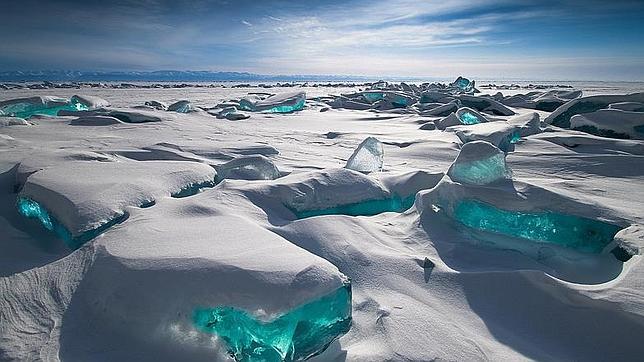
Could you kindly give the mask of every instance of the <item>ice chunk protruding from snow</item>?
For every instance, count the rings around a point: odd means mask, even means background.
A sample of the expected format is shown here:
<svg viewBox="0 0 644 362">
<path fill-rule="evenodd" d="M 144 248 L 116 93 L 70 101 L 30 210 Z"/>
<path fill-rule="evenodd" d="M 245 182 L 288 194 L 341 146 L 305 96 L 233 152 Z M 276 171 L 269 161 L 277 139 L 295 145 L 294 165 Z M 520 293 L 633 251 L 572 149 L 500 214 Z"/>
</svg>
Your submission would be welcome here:
<svg viewBox="0 0 644 362">
<path fill-rule="evenodd" d="M 382 143 L 376 137 L 368 137 L 360 143 L 360 144 L 356 149 L 347 162 L 345 168 L 365 173 L 381 171 L 383 167 L 384 153 L 384 148 Z"/>
<path fill-rule="evenodd" d="M 31 124 L 24 119 L 16 117 L 12 117 L 0 116 L 0 127 L 14 126 L 17 125 L 29 125 Z"/>
<path fill-rule="evenodd" d="M 9 100 L 0 102 L 0 115 L 3 115 L 28 119 L 35 114 L 57 116 L 59 111 L 73 111 L 88 110 L 89 108 L 84 104 L 76 102 L 75 103 L 63 98 L 47 96 L 36 96 L 38 97 L 22 98 Z"/>
<path fill-rule="evenodd" d="M 242 110 L 256 112 L 279 113 L 289 113 L 302 110 L 304 107 L 306 100 L 306 92 L 288 92 L 270 96 L 264 99 L 258 96 L 251 96 L 240 99 L 239 105 Z"/>
<path fill-rule="evenodd" d="M 466 107 L 461 107 L 456 113 L 456 115 L 462 124 L 468 125 L 481 123 L 488 122 L 487 118 L 478 112 L 470 108 Z"/>
<path fill-rule="evenodd" d="M 217 180 L 228 179 L 261 180 L 274 180 L 280 176 L 280 172 L 273 162 L 261 155 L 254 155 L 250 156 L 244 156 L 238 157 L 228 162 L 216 167 L 217 173 Z"/>
<path fill-rule="evenodd" d="M 186 100 L 181 100 L 179 101 L 174 103 L 170 105 L 167 109 L 168 111 L 172 111 L 180 113 L 188 113 L 194 111 L 195 109 L 192 105 L 190 101 Z"/>
<path fill-rule="evenodd" d="M 316 300 L 311 301 L 269 321 L 262 321 L 245 311 L 230 307 L 220 307 L 196 310 L 193 316 L 194 323 L 202 330 L 216 334 L 226 342 L 229 353 L 238 361 L 288 361 L 305 360 L 324 351 L 332 342 L 349 331 L 351 324 L 351 285 L 347 281 L 344 286 Z"/>
<path fill-rule="evenodd" d="M 486 141 L 474 141 L 464 144 L 456 159 L 450 167 L 447 174 L 453 181 L 473 185 L 484 185 L 501 180 L 510 179 L 512 175 L 510 170 L 507 166 L 504 153 L 498 148 Z"/>
<path fill-rule="evenodd" d="M 551 243 L 585 253 L 598 254 L 612 241 L 614 236 L 622 228 L 618 226 L 598 221 L 575 216 L 550 212 L 525 212 L 504 210 L 474 199 L 466 199 L 458 202 L 454 209 L 454 216 L 457 221 L 469 227 L 484 231 L 502 234 L 543 243 Z"/>
<path fill-rule="evenodd" d="M 640 112 L 632 112 L 615 109 L 603 109 L 595 112 L 578 115 L 574 115 L 570 120 L 570 128 L 582 131 L 603 137 L 627 139 L 644 139 L 644 113 Z"/>
<path fill-rule="evenodd" d="M 109 102 L 99 97 L 94 96 L 78 95 L 74 95 L 71 99 L 71 104 L 80 104 L 86 107 L 86 109 L 91 110 L 107 107 L 111 105 Z"/>
<path fill-rule="evenodd" d="M 507 121 L 503 121 L 489 122 L 464 126 L 455 126 L 447 128 L 450 131 L 454 131 L 464 144 L 465 143 L 477 140 L 481 140 L 489 142 L 503 151 L 508 152 L 513 150 L 513 144 L 517 143 L 521 138 L 541 132 L 540 126 L 539 113 L 531 113 L 514 117 Z"/>
<path fill-rule="evenodd" d="M 571 117 L 577 114 L 582 114 L 594 112 L 607 107 L 612 103 L 629 102 L 635 102 L 644 103 L 644 92 L 625 95 L 601 95 L 578 98 L 570 101 L 558 108 L 545 119 L 545 122 L 559 127 L 566 128 L 570 128 L 570 121 Z"/>
<path fill-rule="evenodd" d="M 475 81 L 471 81 L 468 79 L 461 76 L 459 76 L 454 82 L 450 84 L 450 86 L 456 88 L 465 93 L 473 93 L 475 88 Z"/>
</svg>

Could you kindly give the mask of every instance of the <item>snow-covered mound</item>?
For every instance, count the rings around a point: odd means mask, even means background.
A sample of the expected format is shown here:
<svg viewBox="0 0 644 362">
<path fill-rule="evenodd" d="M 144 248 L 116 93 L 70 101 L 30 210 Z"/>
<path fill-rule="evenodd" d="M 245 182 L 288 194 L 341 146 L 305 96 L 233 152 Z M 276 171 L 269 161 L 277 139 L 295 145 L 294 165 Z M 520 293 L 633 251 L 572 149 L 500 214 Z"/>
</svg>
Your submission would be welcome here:
<svg viewBox="0 0 644 362">
<path fill-rule="evenodd" d="M 595 112 L 578 115 L 574 115 L 570 120 L 570 128 L 601 136 L 613 138 L 623 138 L 644 139 L 644 112 L 633 112 L 616 109 L 603 109 Z"/>
<path fill-rule="evenodd" d="M 594 112 L 609 107 L 612 103 L 635 102 L 640 103 L 644 102 L 644 92 L 642 93 L 636 93 L 625 95 L 601 95 L 578 98 L 570 101 L 559 107 L 545 119 L 545 122 L 559 127 L 568 128 L 570 127 L 570 121 L 571 117 L 577 114 L 584 114 Z"/>
<path fill-rule="evenodd" d="M 483 140 L 488 142 L 506 152 L 513 150 L 514 144 L 518 142 L 522 137 L 526 137 L 541 132 L 540 125 L 540 119 L 538 113 L 530 113 L 514 117 L 506 121 L 489 122 L 470 125 L 448 127 L 447 130 L 456 133 L 463 143 L 479 140 Z"/>
</svg>

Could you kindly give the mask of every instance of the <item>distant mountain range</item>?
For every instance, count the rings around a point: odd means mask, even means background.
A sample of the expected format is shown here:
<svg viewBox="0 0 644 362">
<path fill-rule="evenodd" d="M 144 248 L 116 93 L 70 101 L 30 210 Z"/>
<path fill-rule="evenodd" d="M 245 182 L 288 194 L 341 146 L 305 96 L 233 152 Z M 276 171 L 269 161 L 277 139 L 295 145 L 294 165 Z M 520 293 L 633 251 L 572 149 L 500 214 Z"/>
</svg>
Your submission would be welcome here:
<svg viewBox="0 0 644 362">
<path fill-rule="evenodd" d="M 0 81 L 7 82 L 21 82 L 58 81 L 79 82 L 90 81 L 94 82 L 125 81 L 150 81 L 199 82 L 215 82 L 232 81 L 236 82 L 281 81 L 358 81 L 375 80 L 368 77 L 358 76 L 305 75 L 266 75 L 243 72 L 184 71 L 166 70 L 168 71 L 151 71 L 147 72 L 135 71 L 4 71 L 0 72 Z"/>
</svg>

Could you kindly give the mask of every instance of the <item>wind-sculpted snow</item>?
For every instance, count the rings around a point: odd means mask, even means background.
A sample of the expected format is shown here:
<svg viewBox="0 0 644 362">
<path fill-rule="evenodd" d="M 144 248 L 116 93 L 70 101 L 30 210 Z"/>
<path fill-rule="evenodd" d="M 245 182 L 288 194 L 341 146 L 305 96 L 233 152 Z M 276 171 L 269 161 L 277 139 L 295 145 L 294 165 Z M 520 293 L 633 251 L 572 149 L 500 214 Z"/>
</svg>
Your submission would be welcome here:
<svg viewBox="0 0 644 362">
<path fill-rule="evenodd" d="M 628 95 L 579 97 L 583 94 L 600 94 L 610 87 L 615 93 L 636 92 L 637 83 L 571 87 L 549 84 L 476 86 L 462 79 L 447 83 L 277 84 L 78 84 L 73 88 L 39 83 L 0 87 L 0 102 L 50 94 L 91 109 L 70 109 L 22 118 L 3 115 L 0 123 L 0 360 L 90 361 L 95 360 L 179 361 L 284 360 L 338 361 L 521 360 L 638 360 L 644 328 L 644 298 L 642 293 L 644 237 L 642 161 L 644 140 L 637 137 L 642 100 Z M 179 99 L 195 111 L 184 113 L 166 110 Z M 603 104 L 596 110 L 574 108 L 583 101 Z"/>
</svg>

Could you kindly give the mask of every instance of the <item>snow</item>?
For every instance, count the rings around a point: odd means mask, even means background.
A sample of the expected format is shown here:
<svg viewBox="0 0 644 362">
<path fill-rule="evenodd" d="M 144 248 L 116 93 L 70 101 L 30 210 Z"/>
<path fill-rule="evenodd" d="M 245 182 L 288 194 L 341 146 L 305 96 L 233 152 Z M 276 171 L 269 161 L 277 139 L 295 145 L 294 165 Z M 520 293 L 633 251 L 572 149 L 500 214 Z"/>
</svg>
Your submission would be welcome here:
<svg viewBox="0 0 644 362">
<path fill-rule="evenodd" d="M 644 331 L 644 266 L 643 140 L 611 138 L 570 128 L 589 122 L 615 132 L 636 125 L 641 95 L 598 95 L 599 84 L 589 98 L 572 89 L 555 89 L 509 99 L 523 90 L 503 90 L 507 95 L 495 95 L 482 87 L 466 93 L 449 85 L 379 82 L 367 87 L 294 86 L 270 88 L 270 93 L 255 94 L 261 88 L 93 89 L 0 90 L 0 104 L 26 103 L 6 100 L 39 97 L 30 104 L 42 104 L 59 98 L 39 98 L 54 92 L 67 102 L 78 92 L 98 108 L 85 110 L 71 109 L 24 118 L 2 117 L 0 133 L 0 360 L 232 360 L 235 343 L 257 332 L 266 351 L 283 351 L 305 333 L 266 335 L 265 327 L 286 321 L 290 332 L 295 322 L 324 320 L 335 293 L 351 285 L 351 324 L 348 330 L 340 328 L 303 353 L 313 361 L 450 360 L 638 360 Z M 31 200 L 74 236 L 89 235 L 82 245 L 70 244 L 18 210 L 20 197 Z M 241 98 L 263 107 L 298 103 L 305 91 L 306 99 L 297 112 L 247 111 L 250 118 L 234 122 L 216 115 L 231 106 L 239 114 Z M 224 311 L 247 322 L 239 339 L 213 324 L 213 313 Z M 368 152 L 369 174 L 344 167 L 369 139 L 377 152 Z M 412 101 L 407 105 L 353 98 L 365 92 L 403 95 Z M 198 112 L 167 112 L 164 105 L 187 100 Z M 481 122 L 466 125 L 459 116 L 469 112 Z M 636 91 L 628 84 L 603 92 L 622 93 Z M 329 320 L 346 320 L 346 313 L 330 313 Z M 544 110 L 548 101 L 563 105 L 555 111 Z M 591 103 L 593 109 L 574 107 L 581 102 Z M 322 337 L 321 327 L 311 333 Z"/>
</svg>

